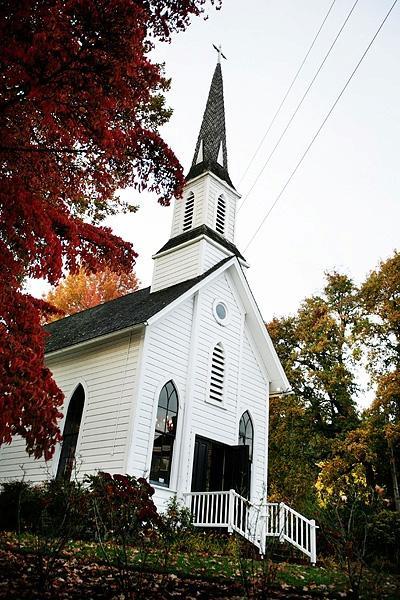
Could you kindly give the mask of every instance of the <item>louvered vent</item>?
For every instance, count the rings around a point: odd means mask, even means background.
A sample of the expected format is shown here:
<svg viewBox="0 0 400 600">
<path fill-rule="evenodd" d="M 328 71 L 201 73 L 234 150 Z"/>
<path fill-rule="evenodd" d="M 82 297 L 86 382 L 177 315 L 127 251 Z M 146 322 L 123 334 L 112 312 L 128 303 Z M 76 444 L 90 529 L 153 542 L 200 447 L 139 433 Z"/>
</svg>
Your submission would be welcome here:
<svg viewBox="0 0 400 600">
<path fill-rule="evenodd" d="M 221 344 L 217 344 L 213 350 L 212 359 L 211 371 L 210 386 L 210 399 L 215 401 L 222 402 L 223 398 L 223 393 L 224 373 L 225 369 L 224 360 L 224 352 Z"/>
<path fill-rule="evenodd" d="M 224 199 L 222 195 L 218 197 L 217 204 L 216 227 L 217 232 L 221 234 L 224 234 L 225 229 L 226 211 L 226 204 Z"/>
<path fill-rule="evenodd" d="M 187 198 L 186 201 L 184 214 L 183 225 L 183 231 L 187 231 L 187 230 L 191 229 L 193 220 L 194 206 L 194 195 L 192 191 Z"/>
</svg>

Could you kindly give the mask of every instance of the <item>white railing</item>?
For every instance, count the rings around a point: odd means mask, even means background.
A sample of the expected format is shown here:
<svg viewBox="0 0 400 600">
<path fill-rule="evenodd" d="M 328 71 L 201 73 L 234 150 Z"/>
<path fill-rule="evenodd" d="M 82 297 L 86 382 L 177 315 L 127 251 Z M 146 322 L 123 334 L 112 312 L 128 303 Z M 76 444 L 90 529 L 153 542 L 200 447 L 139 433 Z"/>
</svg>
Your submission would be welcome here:
<svg viewBox="0 0 400 600">
<path fill-rule="evenodd" d="M 287 541 L 308 556 L 314 565 L 316 561 L 316 531 L 317 527 L 314 520 L 308 520 L 302 515 L 283 503 L 266 503 L 258 506 L 241 496 L 233 490 L 218 492 L 192 492 L 184 494 L 185 502 L 193 516 L 193 525 L 200 527 L 226 527 L 230 533 L 234 531 L 255 545 L 259 550 L 261 554 L 265 554 L 267 537 L 278 537 L 281 542 Z"/>
</svg>

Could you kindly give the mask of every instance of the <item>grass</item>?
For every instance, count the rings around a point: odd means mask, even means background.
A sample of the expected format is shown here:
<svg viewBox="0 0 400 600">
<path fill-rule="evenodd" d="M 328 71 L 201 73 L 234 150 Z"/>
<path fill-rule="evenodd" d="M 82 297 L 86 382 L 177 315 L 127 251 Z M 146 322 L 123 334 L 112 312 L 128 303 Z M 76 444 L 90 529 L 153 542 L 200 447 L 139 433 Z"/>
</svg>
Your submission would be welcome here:
<svg viewBox="0 0 400 600">
<path fill-rule="evenodd" d="M 197 533 L 186 538 L 183 545 L 172 547 L 167 562 L 164 549 L 153 549 L 145 554 L 134 548 L 128 548 L 128 560 L 131 568 L 156 573 L 172 573 L 181 578 L 199 579 L 224 583 L 240 582 L 246 577 L 261 577 L 267 562 L 249 558 L 242 558 L 240 543 L 236 542 L 235 538 L 226 538 L 222 543 L 217 537 L 213 545 L 212 535 L 205 536 Z M 280 587 L 319 592 L 328 597 L 332 594 L 336 597 L 343 595 L 348 586 L 347 578 L 333 563 L 321 564 L 317 566 L 280 563 L 277 567 L 273 585 Z M 102 548 L 97 542 L 77 541 L 69 541 L 63 551 L 61 557 L 79 559 L 83 562 L 91 562 L 116 564 L 121 548 L 112 544 L 104 544 Z M 46 547 L 43 539 L 31 534 L 18 535 L 4 532 L 0 534 L 0 549 L 23 553 L 34 553 L 40 544 L 42 548 Z M 366 573 L 366 589 L 376 589 L 378 582 L 382 586 L 376 596 L 366 595 L 365 598 L 372 597 L 386 598 L 392 600 L 398 599 L 398 578 L 388 575 L 383 576 L 378 580 L 375 573 Z"/>
</svg>

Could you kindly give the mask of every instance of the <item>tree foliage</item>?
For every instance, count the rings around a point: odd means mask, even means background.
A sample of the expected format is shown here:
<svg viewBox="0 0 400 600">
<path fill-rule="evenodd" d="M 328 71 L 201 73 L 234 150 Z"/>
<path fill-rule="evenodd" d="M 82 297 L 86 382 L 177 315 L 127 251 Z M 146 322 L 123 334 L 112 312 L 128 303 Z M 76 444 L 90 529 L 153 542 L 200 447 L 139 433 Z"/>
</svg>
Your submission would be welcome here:
<svg viewBox="0 0 400 600">
<path fill-rule="evenodd" d="M 359 313 L 356 288 L 351 280 L 345 275 L 334 273 L 326 275 L 326 284 L 322 295 L 306 298 L 294 316 L 273 319 L 267 326 L 295 394 L 303 400 L 317 427 L 321 430 L 333 435 L 353 425 L 355 421 L 355 397 L 357 386 L 354 371 L 354 363 L 358 356 L 354 338 L 354 329 Z"/>
<path fill-rule="evenodd" d="M 269 415 L 269 446 L 268 479 L 269 483 L 268 496 L 270 501 L 283 501 L 306 513 L 315 502 L 315 491 L 314 486 L 318 467 L 317 462 L 322 458 L 324 445 L 326 454 L 328 450 L 324 437 L 315 428 L 314 424 L 301 399 L 295 396 L 288 396 L 274 397 L 270 399 Z"/>
<path fill-rule="evenodd" d="M 396 251 L 392 257 L 380 263 L 379 268 L 371 272 L 361 287 L 360 294 L 361 303 L 364 313 L 364 318 L 360 324 L 360 335 L 368 350 L 368 368 L 375 379 L 389 371 L 400 370 L 400 253 Z"/>
<path fill-rule="evenodd" d="M 58 309 L 61 313 L 50 315 L 48 321 L 55 320 L 63 316 L 67 316 L 119 297 L 126 294 L 136 291 L 138 288 L 138 281 L 134 272 L 128 273 L 116 273 L 107 267 L 95 273 L 86 272 L 82 267 L 77 273 L 71 273 L 53 290 L 48 293 L 45 299 L 47 303 Z"/>
<path fill-rule="evenodd" d="M 358 289 L 347 276 L 336 273 L 328 274 L 323 294 L 306 299 L 294 316 L 273 320 L 268 327 L 292 387 L 296 395 L 271 400 L 271 408 L 269 468 L 270 493 L 298 506 L 312 496 L 303 483 L 308 481 L 316 493 L 315 497 L 320 506 L 338 507 L 351 500 L 374 506 L 378 497 L 385 508 L 400 510 L 399 476 L 400 454 L 400 255 L 396 251 L 393 256 L 379 265 L 377 269 L 371 272 Z M 376 390 L 374 402 L 358 416 L 355 403 L 359 392 L 356 377 L 357 365 L 365 365 Z M 292 468 L 285 470 L 285 464 Z"/>
<path fill-rule="evenodd" d="M 2 277 L 0 290 L 0 444 L 9 443 L 16 433 L 25 438 L 28 451 L 36 456 L 50 457 L 60 436 L 57 420 L 63 398 L 44 364 L 44 335 L 40 327 L 41 312 L 50 309 L 24 292 L 22 285 L 25 277 L 43 278 L 53 285 L 57 283 L 64 267 L 73 273 L 80 265 L 92 272 L 107 264 L 116 271 L 132 271 L 136 255 L 132 247 L 99 224 L 104 217 L 118 210 L 130 210 L 114 195 L 117 189 L 131 185 L 139 191 L 145 188 L 156 193 L 161 204 L 168 204 L 172 196 L 181 194 L 183 182 L 182 168 L 173 153 L 159 135 L 158 128 L 170 117 L 162 95 L 168 86 L 160 65 L 150 62 L 149 53 L 157 40 L 170 41 L 172 34 L 187 27 L 191 17 L 204 11 L 205 0 L 4 0 L 0 7 L 0 36 L 2 40 L 0 67 L 0 124 L 2 135 L 0 146 L 0 270 Z"/>
</svg>

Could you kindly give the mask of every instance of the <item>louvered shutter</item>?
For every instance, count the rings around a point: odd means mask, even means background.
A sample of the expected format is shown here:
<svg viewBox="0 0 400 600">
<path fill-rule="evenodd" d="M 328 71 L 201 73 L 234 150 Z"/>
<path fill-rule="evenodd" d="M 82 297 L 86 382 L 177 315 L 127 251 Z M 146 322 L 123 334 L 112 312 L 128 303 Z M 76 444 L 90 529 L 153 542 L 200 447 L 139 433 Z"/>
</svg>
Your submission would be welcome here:
<svg viewBox="0 0 400 600">
<path fill-rule="evenodd" d="M 210 384 L 210 399 L 215 401 L 222 402 L 223 398 L 223 392 L 224 378 L 225 368 L 224 353 L 223 348 L 221 344 L 217 344 L 213 350 L 211 367 Z"/>
<path fill-rule="evenodd" d="M 224 199 L 222 195 L 218 197 L 217 205 L 216 224 L 216 229 L 220 234 L 224 234 L 225 230 L 226 212 L 226 204 Z"/>
<path fill-rule="evenodd" d="M 193 220 L 194 206 L 194 194 L 191 192 L 186 200 L 184 215 L 183 224 L 183 231 L 187 231 L 187 230 L 191 229 Z"/>
</svg>

